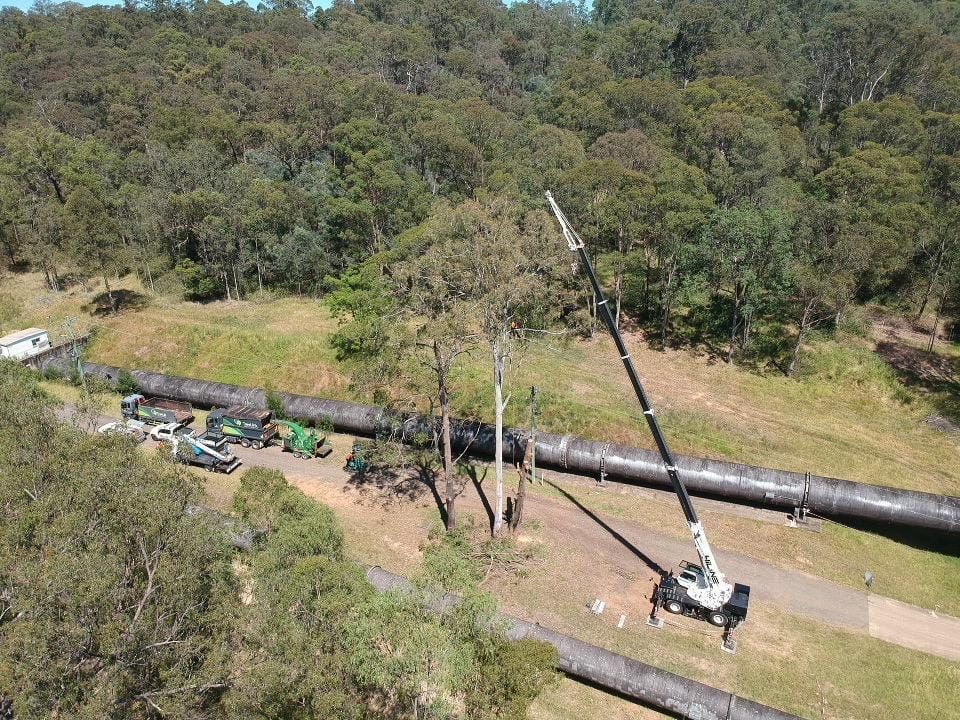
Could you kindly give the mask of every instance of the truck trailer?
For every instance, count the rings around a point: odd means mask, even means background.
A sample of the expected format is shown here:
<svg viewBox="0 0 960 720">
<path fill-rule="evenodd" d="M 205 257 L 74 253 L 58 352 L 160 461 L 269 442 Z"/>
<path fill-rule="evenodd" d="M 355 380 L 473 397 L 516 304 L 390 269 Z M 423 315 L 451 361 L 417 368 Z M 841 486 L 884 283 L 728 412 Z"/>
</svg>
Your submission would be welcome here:
<svg viewBox="0 0 960 720">
<path fill-rule="evenodd" d="M 124 418 L 139 420 L 154 425 L 158 424 L 175 423 L 181 426 L 189 425 L 194 419 L 193 407 L 188 403 L 158 398 L 146 399 L 143 395 L 133 394 L 125 397 L 121 400 L 121 413 Z"/>
<path fill-rule="evenodd" d="M 246 406 L 235 406 L 226 409 L 218 408 L 211 411 L 207 418 L 205 436 L 214 439 L 224 439 L 229 442 L 238 443 L 245 447 L 260 449 L 270 444 L 278 435 L 278 429 L 270 411 L 257 409 Z"/>
</svg>

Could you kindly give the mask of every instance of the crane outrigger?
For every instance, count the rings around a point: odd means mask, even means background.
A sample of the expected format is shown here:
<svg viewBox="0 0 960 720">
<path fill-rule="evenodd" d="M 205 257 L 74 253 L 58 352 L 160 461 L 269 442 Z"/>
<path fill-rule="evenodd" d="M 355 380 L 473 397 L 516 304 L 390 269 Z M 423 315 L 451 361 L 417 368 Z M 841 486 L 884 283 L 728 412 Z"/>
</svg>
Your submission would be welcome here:
<svg viewBox="0 0 960 720">
<path fill-rule="evenodd" d="M 706 621 L 725 630 L 723 649 L 733 652 L 736 644 L 729 638 L 729 633 L 746 618 L 750 589 L 747 585 L 729 583 L 719 568 L 716 559 L 690 497 L 680 477 L 676 464 L 613 316 L 605 296 L 586 251 L 583 240 L 571 225 L 549 190 L 545 195 L 571 251 L 577 253 L 590 281 L 596 300 L 597 309 L 613 339 L 655 442 L 674 490 L 679 500 L 700 561 L 699 565 L 682 561 L 679 575 L 669 574 L 661 579 L 654 592 L 650 624 L 660 628 L 662 621 L 656 616 L 659 606 L 674 614 L 682 614 Z"/>
</svg>

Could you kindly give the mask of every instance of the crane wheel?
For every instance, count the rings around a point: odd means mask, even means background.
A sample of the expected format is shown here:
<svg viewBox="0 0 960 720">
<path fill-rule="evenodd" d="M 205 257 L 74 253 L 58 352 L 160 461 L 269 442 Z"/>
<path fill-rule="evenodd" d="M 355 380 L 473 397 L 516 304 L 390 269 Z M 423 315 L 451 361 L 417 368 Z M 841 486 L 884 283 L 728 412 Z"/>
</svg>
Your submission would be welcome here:
<svg viewBox="0 0 960 720">
<path fill-rule="evenodd" d="M 725 627 L 728 622 L 728 617 L 723 613 L 718 611 L 714 611 L 709 613 L 708 618 L 708 622 L 713 625 L 717 627 Z"/>
<path fill-rule="evenodd" d="M 670 600 L 665 603 L 663 607 L 669 612 L 673 614 L 681 614 L 683 610 L 682 604 L 676 600 Z"/>
</svg>

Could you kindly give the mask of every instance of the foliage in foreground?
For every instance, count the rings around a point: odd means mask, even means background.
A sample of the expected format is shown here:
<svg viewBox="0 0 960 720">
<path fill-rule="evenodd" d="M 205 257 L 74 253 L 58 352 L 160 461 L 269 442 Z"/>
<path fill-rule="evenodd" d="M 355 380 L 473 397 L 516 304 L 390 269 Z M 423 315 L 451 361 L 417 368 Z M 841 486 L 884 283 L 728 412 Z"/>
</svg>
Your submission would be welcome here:
<svg viewBox="0 0 960 720">
<path fill-rule="evenodd" d="M 57 419 L 54 406 L 23 367 L 0 363 L 0 707 L 9 700 L 17 718 L 73 717 L 78 718 L 182 717 L 187 718 L 520 718 L 552 673 L 553 650 L 533 643 L 510 643 L 490 625 L 492 602 L 472 591 L 461 608 L 441 619 L 426 612 L 421 595 L 375 595 L 358 567 L 344 557 L 343 534 L 332 512 L 291 487 L 279 472 L 255 469 L 246 472 L 234 504 L 239 517 L 266 532 L 253 554 L 234 557 L 219 526 L 207 514 L 190 511 L 204 499 L 196 476 L 154 455 L 137 451 L 125 438 L 86 435 Z"/>
<path fill-rule="evenodd" d="M 331 512 L 287 484 L 280 472 L 255 468 L 245 474 L 235 500 L 235 510 L 252 525 L 276 527 L 253 556 L 249 570 L 256 600 L 246 607 L 247 634 L 241 655 L 250 668 L 244 684 L 231 693 L 229 701 L 239 714 L 260 712 L 265 718 L 377 716 L 431 718 L 523 718 L 528 706 L 551 677 L 556 654 L 552 648 L 533 642 L 510 643 L 492 624 L 494 602 L 468 583 L 459 584 L 465 599 L 455 610 L 440 618 L 426 611 L 424 601 L 442 589 L 427 568 L 421 593 L 374 594 L 355 565 L 343 560 L 343 537 Z M 464 571 L 463 577 L 476 577 L 476 572 Z"/>
<path fill-rule="evenodd" d="M 194 717 L 212 713 L 227 682 L 236 593 L 226 543 L 202 517 L 184 511 L 203 497 L 196 477 L 157 459 L 134 451 L 125 439 L 86 435 L 56 420 L 52 406 L 23 368 L 5 362 L 0 369 L 0 694 L 12 698 L 17 718 L 115 718 L 153 715 L 159 707 L 171 716 Z"/>
</svg>

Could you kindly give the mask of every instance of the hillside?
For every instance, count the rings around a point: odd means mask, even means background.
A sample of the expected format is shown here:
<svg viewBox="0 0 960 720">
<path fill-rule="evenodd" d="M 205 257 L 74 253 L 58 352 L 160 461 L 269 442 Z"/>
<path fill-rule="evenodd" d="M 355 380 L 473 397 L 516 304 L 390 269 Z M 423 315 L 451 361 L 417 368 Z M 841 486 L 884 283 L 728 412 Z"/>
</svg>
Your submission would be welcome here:
<svg viewBox="0 0 960 720">
<path fill-rule="evenodd" d="M 931 386 L 901 381 L 893 368 L 875 351 L 878 340 L 850 335 L 817 342 L 802 378 L 785 378 L 781 373 L 741 370 L 696 352 L 651 350 L 637 335 L 631 335 L 632 350 L 674 447 L 680 452 L 945 494 L 960 495 L 960 464 L 944 461 L 960 452 L 960 435 L 926 421 L 932 417 L 956 418 L 956 373 Z M 338 324 L 321 302 L 291 298 L 273 301 L 198 304 L 143 294 L 144 307 L 97 319 L 84 311 L 102 291 L 77 287 L 60 295 L 43 290 L 40 276 L 11 276 L 0 282 L 0 294 L 16 299 L 19 310 L 4 326 L 56 324 L 69 313 L 79 318 L 78 327 L 97 327 L 88 355 L 92 361 L 252 386 L 368 402 L 371 398 L 350 390 L 350 363 L 338 362 L 329 339 Z M 534 341 L 517 362 L 509 381 L 517 396 L 508 409 L 508 422 L 525 427 L 529 422 L 528 387 L 535 383 L 541 388 L 541 429 L 653 447 L 644 423 L 640 420 L 612 343 L 600 334 L 593 341 Z M 491 421 L 492 405 L 487 354 L 481 346 L 457 376 L 453 402 L 458 413 Z M 947 369 L 960 363 L 960 350 L 948 345 L 937 357 Z M 910 355 L 910 336 L 899 339 L 881 334 L 884 351 L 895 345 Z M 135 279 L 127 279 L 131 291 L 142 293 Z"/>
</svg>

